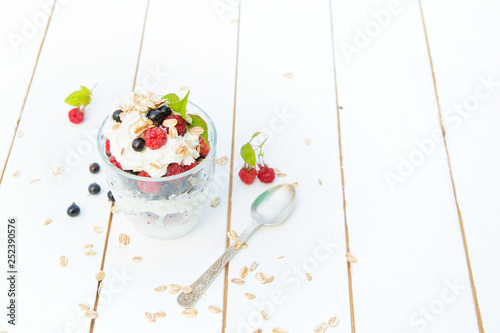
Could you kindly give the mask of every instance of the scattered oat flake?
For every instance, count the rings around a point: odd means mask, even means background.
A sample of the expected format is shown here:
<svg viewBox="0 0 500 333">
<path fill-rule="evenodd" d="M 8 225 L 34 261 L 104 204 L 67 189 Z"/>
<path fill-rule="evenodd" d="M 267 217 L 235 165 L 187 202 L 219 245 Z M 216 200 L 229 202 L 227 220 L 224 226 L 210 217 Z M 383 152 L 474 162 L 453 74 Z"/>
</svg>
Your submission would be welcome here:
<svg viewBox="0 0 500 333">
<path fill-rule="evenodd" d="M 323 185 L 322 181 L 320 180 L 322 179 L 318 179 L 318 183 L 319 185 Z"/>
<path fill-rule="evenodd" d="M 312 281 L 312 276 L 308 273 L 306 273 L 305 276 L 307 281 Z"/>
<path fill-rule="evenodd" d="M 328 327 L 326 323 L 324 322 L 322 323 L 317 325 L 315 329 L 314 330 L 315 333 L 325 333 Z"/>
<path fill-rule="evenodd" d="M 97 312 L 93 311 L 87 311 L 84 313 L 85 317 L 92 319 L 94 319 L 98 318 L 98 316 Z"/>
<path fill-rule="evenodd" d="M 78 305 L 81 310 L 84 311 L 89 311 L 90 309 L 87 305 L 81 304 Z"/>
<path fill-rule="evenodd" d="M 121 122 L 118 122 L 112 125 L 112 130 L 115 130 L 119 128 L 121 124 Z"/>
<path fill-rule="evenodd" d="M 266 284 L 270 283 L 274 281 L 274 276 L 270 276 L 265 282 Z"/>
<path fill-rule="evenodd" d="M 267 280 L 267 279 L 266 275 L 260 272 L 258 273 L 256 273 L 255 277 L 258 282 L 262 284 L 264 284 Z"/>
<path fill-rule="evenodd" d="M 196 309 L 195 308 L 191 308 L 183 311 L 182 314 L 183 315 L 188 318 L 192 318 L 196 317 L 198 313 Z"/>
<path fill-rule="evenodd" d="M 286 177 L 288 175 L 285 173 L 277 173 L 276 176 L 280 178 Z"/>
<path fill-rule="evenodd" d="M 145 312 L 144 315 L 145 319 L 149 322 L 155 322 L 156 320 L 155 321 L 155 316 L 148 312 Z"/>
<path fill-rule="evenodd" d="M 337 317 L 333 317 L 328 320 L 328 325 L 333 328 L 333 327 L 337 327 L 339 324 L 339 318 Z"/>
<path fill-rule="evenodd" d="M 347 260 L 351 263 L 357 263 L 357 259 L 349 252 L 347 252 L 346 255 Z"/>
<path fill-rule="evenodd" d="M 237 250 L 241 248 L 242 244 L 241 240 L 237 239 L 233 244 L 232 246 L 234 250 Z"/>
<path fill-rule="evenodd" d="M 67 266 L 68 262 L 68 258 L 64 256 L 61 256 L 59 259 L 59 264 L 62 268 L 63 267 Z"/>
<path fill-rule="evenodd" d="M 255 271 L 255 270 L 258 266 L 259 264 L 258 263 L 254 261 L 250 266 L 250 268 L 249 266 L 250 271 Z"/>
<path fill-rule="evenodd" d="M 284 257 L 285 256 L 281 256 L 276 259 L 283 259 Z"/>
<path fill-rule="evenodd" d="M 203 134 L 204 130 L 202 127 L 196 126 L 192 128 L 189 131 L 190 134 L 195 135 L 199 135 Z"/>
<path fill-rule="evenodd" d="M 219 204 L 221 200 L 220 197 L 216 197 L 211 203 L 210 206 L 213 208 L 217 207 Z"/>
<path fill-rule="evenodd" d="M 189 295 L 190 294 L 191 294 L 193 290 L 192 289 L 192 288 L 188 286 L 184 286 L 183 288 L 182 286 L 182 292 Z"/>
<path fill-rule="evenodd" d="M 184 86 L 178 89 L 181 91 L 183 91 L 188 89 L 188 87 L 186 86 Z"/>
<path fill-rule="evenodd" d="M 219 307 L 214 305 L 210 305 L 208 308 L 210 312 L 215 313 L 213 314 L 218 314 L 222 312 L 222 311 Z"/>
<path fill-rule="evenodd" d="M 99 234 L 103 232 L 103 229 L 101 227 L 97 226 L 96 226 L 93 228 L 94 232 Z"/>
<path fill-rule="evenodd" d="M 299 182 L 295 182 L 291 184 L 293 187 L 297 188 L 299 184 L 297 183 Z"/>
<path fill-rule="evenodd" d="M 55 175 L 59 175 L 63 173 L 65 169 L 64 166 L 60 165 L 56 167 L 55 167 L 52 172 L 54 176 Z"/>
<path fill-rule="evenodd" d="M 272 333 L 287 333 L 287 331 L 281 328 L 277 327 L 275 327 L 274 329 L 273 327 Z"/>
<path fill-rule="evenodd" d="M 21 174 L 22 173 L 18 170 L 19 171 L 15 171 L 13 174 L 13 178 L 18 178 Z"/>
<path fill-rule="evenodd" d="M 88 256 L 94 256 L 98 253 L 97 252 L 93 250 L 89 250 L 85 252 L 85 255 Z"/>
<path fill-rule="evenodd" d="M 31 184 L 35 183 L 41 180 L 39 179 L 36 179 L 32 180 L 28 183 Z"/>
<path fill-rule="evenodd" d="M 171 294 L 175 294 L 182 288 L 178 285 L 170 284 L 169 287 L 169 293 Z"/>
<path fill-rule="evenodd" d="M 231 282 L 234 284 L 239 285 L 243 285 L 245 282 L 245 280 L 238 278 L 234 278 L 230 280 L 232 281 Z"/>
<path fill-rule="evenodd" d="M 142 257 L 138 256 L 134 257 L 132 259 L 133 262 L 138 263 L 142 261 L 143 259 Z"/>
<path fill-rule="evenodd" d="M 103 272 L 102 270 L 98 272 L 95 276 L 96 280 L 98 281 L 102 281 L 104 279 L 105 275 L 104 270 Z"/>
<path fill-rule="evenodd" d="M 50 225 L 48 224 L 52 223 L 52 219 L 48 218 L 46 220 L 45 218 L 44 225 Z"/>
<path fill-rule="evenodd" d="M 242 242 L 241 249 L 243 249 L 248 247 L 248 244 L 244 242 L 243 244 Z"/>
<path fill-rule="evenodd" d="M 110 210 L 111 212 L 111 213 L 115 214 L 119 212 L 119 210 L 118 206 L 114 205 L 113 205 Z"/>
<path fill-rule="evenodd" d="M 244 279 L 245 278 L 247 277 L 249 271 L 247 267 L 245 266 L 240 270 L 239 274 L 240 278 Z"/>
<path fill-rule="evenodd" d="M 253 294 L 249 293 L 246 293 L 244 294 L 247 299 L 250 300 L 254 299 L 257 297 Z"/>
<path fill-rule="evenodd" d="M 227 237 L 232 240 L 236 240 L 238 238 L 238 234 L 233 230 L 231 230 L 227 232 Z"/>
<path fill-rule="evenodd" d="M 262 330 L 260 329 L 258 329 L 253 332 L 254 333 L 262 333 Z"/>
<path fill-rule="evenodd" d="M 167 286 L 163 285 L 156 287 L 154 290 L 159 293 L 163 292 L 167 290 Z"/>
<path fill-rule="evenodd" d="M 311 143 L 311 140 L 308 138 L 305 139 L 305 143 L 308 147 Z"/>
<path fill-rule="evenodd" d="M 269 315 L 267 311 L 266 310 L 262 310 L 261 313 L 264 320 L 267 321 L 269 320 Z"/>
<path fill-rule="evenodd" d="M 229 159 L 225 156 L 222 157 L 217 159 L 216 162 L 216 163 L 220 165 L 224 165 L 227 164 L 228 160 Z"/>
<path fill-rule="evenodd" d="M 154 317 L 160 319 L 165 317 L 166 316 L 165 312 L 161 311 L 157 311 L 159 312 L 154 313 Z"/>
<path fill-rule="evenodd" d="M 284 77 L 282 78 L 289 79 L 290 79 L 294 77 L 294 74 L 292 73 L 286 73 L 282 75 Z"/>
<path fill-rule="evenodd" d="M 18 139 L 19 138 L 23 137 L 24 133 L 23 131 L 19 131 L 17 135 Z"/>
<path fill-rule="evenodd" d="M 119 235 L 119 241 L 121 244 L 126 246 L 127 245 L 130 243 L 130 237 L 127 235 L 122 233 L 122 234 Z"/>
</svg>

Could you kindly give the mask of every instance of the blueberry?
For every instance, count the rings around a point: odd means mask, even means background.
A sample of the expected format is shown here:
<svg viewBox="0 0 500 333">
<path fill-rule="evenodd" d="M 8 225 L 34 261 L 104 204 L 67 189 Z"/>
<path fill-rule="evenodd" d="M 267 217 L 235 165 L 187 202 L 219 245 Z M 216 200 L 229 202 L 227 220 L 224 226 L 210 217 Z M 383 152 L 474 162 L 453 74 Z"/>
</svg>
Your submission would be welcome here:
<svg viewBox="0 0 500 333">
<path fill-rule="evenodd" d="M 107 194 L 108 200 L 114 202 L 115 200 L 113 195 L 110 189 Z"/>
<path fill-rule="evenodd" d="M 143 151 L 146 147 L 146 144 L 144 139 L 140 138 L 135 138 L 132 142 L 132 146 L 133 150 L 139 152 Z"/>
<path fill-rule="evenodd" d="M 112 119 L 117 122 L 121 122 L 120 115 L 123 111 L 119 109 L 117 110 L 115 110 L 112 115 Z"/>
<path fill-rule="evenodd" d="M 75 217 L 79 215 L 80 213 L 80 207 L 73 202 L 67 209 L 67 214 L 71 217 Z"/>
<path fill-rule="evenodd" d="M 164 121 L 167 116 L 167 114 L 157 109 L 149 111 L 149 112 L 147 116 L 148 119 L 152 120 L 155 126 L 159 126 Z"/>
<path fill-rule="evenodd" d="M 163 113 L 167 115 L 165 116 L 168 116 L 172 114 L 172 110 L 166 105 L 161 106 L 158 110 L 159 110 Z"/>
<path fill-rule="evenodd" d="M 100 193 L 101 189 L 100 185 L 94 182 L 95 183 L 90 184 L 88 188 L 89 193 L 93 195 L 96 195 Z"/>
<path fill-rule="evenodd" d="M 89 167 L 89 171 L 94 174 L 98 173 L 100 170 L 100 165 L 97 163 L 91 163 Z"/>
</svg>

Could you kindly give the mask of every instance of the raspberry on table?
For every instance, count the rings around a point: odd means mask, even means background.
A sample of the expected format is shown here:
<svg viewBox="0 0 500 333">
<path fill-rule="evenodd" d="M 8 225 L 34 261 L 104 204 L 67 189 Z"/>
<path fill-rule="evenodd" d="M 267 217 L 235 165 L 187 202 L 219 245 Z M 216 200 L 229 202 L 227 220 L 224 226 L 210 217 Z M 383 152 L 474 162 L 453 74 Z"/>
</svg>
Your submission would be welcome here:
<svg viewBox="0 0 500 333">
<path fill-rule="evenodd" d="M 161 191 L 162 183 L 158 182 L 138 181 L 137 180 L 137 184 L 140 190 L 144 193 L 155 194 Z M 145 171 L 141 171 L 137 176 L 151 178 L 151 176 Z"/>
<path fill-rule="evenodd" d="M 167 115 L 166 119 L 175 119 L 177 120 L 177 124 L 175 126 L 179 136 L 183 136 L 186 132 L 186 123 L 184 119 L 181 116 L 177 115 L 172 115 L 172 114 L 168 116 Z M 167 133 L 169 131 L 168 127 L 167 129 Z"/>
<path fill-rule="evenodd" d="M 151 127 L 153 128 L 148 128 L 145 132 L 145 138 L 146 146 L 151 149 L 154 150 L 161 148 L 162 146 L 166 144 L 168 136 L 166 131 L 158 127 Z"/>
<path fill-rule="evenodd" d="M 75 109 L 71 109 L 68 113 L 68 117 L 71 123 L 77 124 L 81 123 L 84 119 L 84 113 L 78 108 L 73 108 Z"/>
<path fill-rule="evenodd" d="M 113 165 L 121 170 L 123 170 L 120 163 L 119 163 L 113 155 L 110 155 L 108 159 L 111 164 L 113 164 Z"/>
<path fill-rule="evenodd" d="M 167 168 L 167 172 L 165 175 L 166 177 L 171 176 L 173 176 L 181 173 L 185 171 L 185 169 L 182 165 L 175 163 L 170 163 Z"/>
<path fill-rule="evenodd" d="M 252 184 L 254 181 L 257 175 L 257 170 L 254 168 L 250 166 L 249 168 L 244 167 L 240 169 L 239 173 L 238 174 L 242 182 L 248 185 Z"/>
<path fill-rule="evenodd" d="M 210 150 L 210 149 L 207 144 L 204 138 L 200 136 L 199 137 L 200 148 L 200 152 L 199 152 L 201 157 L 206 157 L 208 154 Z"/>
<path fill-rule="evenodd" d="M 266 183 L 270 183 L 274 181 L 275 177 L 275 173 L 274 169 L 268 168 L 267 166 L 260 169 L 257 176 L 261 182 Z"/>
</svg>

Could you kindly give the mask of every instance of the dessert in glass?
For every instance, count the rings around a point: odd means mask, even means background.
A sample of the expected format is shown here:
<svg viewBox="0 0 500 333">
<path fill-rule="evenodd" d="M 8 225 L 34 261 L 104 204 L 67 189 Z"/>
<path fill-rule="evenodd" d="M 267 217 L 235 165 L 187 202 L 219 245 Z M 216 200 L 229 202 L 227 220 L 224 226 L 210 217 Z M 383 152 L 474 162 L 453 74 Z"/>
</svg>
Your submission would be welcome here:
<svg viewBox="0 0 500 333">
<path fill-rule="evenodd" d="M 211 119 L 201 108 L 187 101 L 189 91 L 183 99 L 173 94 L 160 97 L 153 93 L 144 95 L 132 94 L 121 101 L 118 107 L 103 122 L 99 130 L 97 143 L 100 155 L 104 160 L 106 178 L 119 208 L 132 222 L 140 232 L 155 238 L 171 238 L 181 236 L 193 229 L 207 204 L 214 173 L 216 143 L 217 139 L 214 125 Z"/>
</svg>

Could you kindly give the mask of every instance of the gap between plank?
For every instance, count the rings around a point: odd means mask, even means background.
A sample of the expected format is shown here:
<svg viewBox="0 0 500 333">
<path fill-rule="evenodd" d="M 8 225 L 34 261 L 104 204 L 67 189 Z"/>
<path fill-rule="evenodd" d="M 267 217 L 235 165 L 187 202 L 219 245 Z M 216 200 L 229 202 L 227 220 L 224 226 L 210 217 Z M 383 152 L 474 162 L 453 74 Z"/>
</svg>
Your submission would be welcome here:
<svg viewBox="0 0 500 333">
<path fill-rule="evenodd" d="M 460 227 L 468 270 L 471 287 L 479 331 L 483 333 L 485 332 L 481 313 L 477 296 L 477 293 L 474 280 L 466 235 L 463 219 L 457 196 L 455 183 L 451 165 L 451 161 L 446 138 L 446 131 L 443 122 L 441 108 L 437 89 L 436 78 L 433 64 L 427 30 L 424 17 L 423 8 L 420 0 L 419 1 L 420 11 L 425 35 L 429 58 L 431 68 L 436 99 L 439 115 L 440 124 L 443 136 L 447 159 L 450 177 L 452 185 L 455 202 L 459 220 Z"/>
<path fill-rule="evenodd" d="M 135 89 L 136 82 L 140 60 L 141 55 L 144 36 L 149 7 L 150 0 L 147 1 L 147 2 L 142 32 L 139 51 L 137 63 L 134 78 L 132 90 L 133 92 Z M 101 263 L 100 270 L 104 272 L 104 267 L 107 250 L 109 241 L 109 237 L 112 225 L 113 215 L 110 211 L 107 230 Z M 101 290 L 104 279 L 98 282 L 93 310 L 97 312 L 98 304 Z M 93 333 L 96 319 L 92 319 L 90 323 L 89 333 Z M 115 205 L 113 201 L 111 208 Z"/>
<path fill-rule="evenodd" d="M 340 168 L 342 188 L 343 200 L 344 220 L 345 230 L 346 248 L 346 252 L 350 252 L 350 246 L 348 226 L 347 218 L 346 205 L 345 184 L 345 180 L 343 164 L 342 141 L 340 117 L 340 108 L 338 100 L 338 94 L 336 70 L 335 56 L 334 41 L 334 35 L 333 12 L 332 0 L 329 1 L 330 7 L 330 15 L 332 39 L 332 50 L 334 71 L 335 94 L 337 113 L 338 137 L 339 150 Z M 351 324 L 351 332 L 354 333 L 356 332 L 355 321 L 355 314 L 353 294 L 352 273 L 351 271 L 352 265 L 349 261 L 346 260 L 347 264 L 348 281 L 349 291 L 350 308 Z"/>
<path fill-rule="evenodd" d="M 230 232 L 231 228 L 232 202 L 233 179 L 234 159 L 235 129 L 236 121 L 237 88 L 238 74 L 239 52 L 239 48 L 241 9 L 241 2 L 239 2 L 238 13 L 237 43 L 236 46 L 236 59 L 235 78 L 234 91 L 233 114 L 232 133 L 231 150 L 230 173 L 230 177 L 228 198 L 228 202 L 227 225 L 226 232 Z M 226 332 L 227 317 L 228 282 L 229 265 L 229 261 L 225 267 L 224 281 L 223 304 L 222 329 L 222 333 Z M 226 236 L 226 248 L 230 247 L 230 239 Z"/>
<path fill-rule="evenodd" d="M 24 109 L 28 96 L 38 63 L 41 52 L 47 33 L 51 20 L 54 10 L 56 4 L 56 0 L 54 1 L 48 20 L 47 24 L 40 46 L 36 59 L 34 68 L 28 86 L 25 97 L 23 101 L 20 113 L 18 119 L 16 123 L 14 134 L 10 145 L 6 160 L 1 173 L 0 178 L 0 184 L 2 182 L 6 168 L 12 149 L 17 133 L 19 125 Z"/>
</svg>

